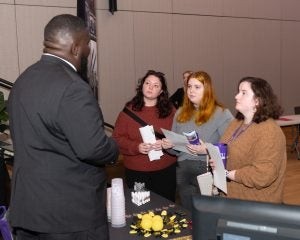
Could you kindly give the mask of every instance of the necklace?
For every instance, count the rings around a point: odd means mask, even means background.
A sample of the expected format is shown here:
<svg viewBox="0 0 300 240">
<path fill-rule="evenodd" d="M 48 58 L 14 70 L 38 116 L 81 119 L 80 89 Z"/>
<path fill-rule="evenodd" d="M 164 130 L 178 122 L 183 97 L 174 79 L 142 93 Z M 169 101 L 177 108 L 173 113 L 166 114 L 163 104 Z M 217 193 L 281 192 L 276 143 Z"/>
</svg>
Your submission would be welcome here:
<svg viewBox="0 0 300 240">
<path fill-rule="evenodd" d="M 228 140 L 227 144 L 229 144 L 236 139 L 251 126 L 253 122 L 249 123 L 251 124 L 246 124 L 246 125 L 242 123 L 239 128 L 236 129 L 229 140 Z"/>
</svg>

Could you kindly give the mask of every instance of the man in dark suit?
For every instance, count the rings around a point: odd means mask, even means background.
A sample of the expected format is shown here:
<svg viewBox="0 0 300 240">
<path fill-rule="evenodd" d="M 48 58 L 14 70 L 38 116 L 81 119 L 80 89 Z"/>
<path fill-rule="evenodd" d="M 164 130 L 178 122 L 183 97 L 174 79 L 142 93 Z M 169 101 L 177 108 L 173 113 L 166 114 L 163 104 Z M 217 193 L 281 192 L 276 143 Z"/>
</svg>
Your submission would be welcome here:
<svg viewBox="0 0 300 240">
<path fill-rule="evenodd" d="M 66 14 L 53 17 L 44 29 L 44 53 L 40 60 L 24 71 L 15 82 L 9 97 L 9 106 L 10 126 L 13 142 L 15 156 L 13 173 L 10 212 L 10 222 L 16 233 L 16 240 L 38 239 L 59 240 L 108 239 L 108 227 L 106 217 L 106 176 L 104 167 L 106 163 L 114 162 L 118 156 L 118 151 L 116 143 L 104 133 L 102 112 L 89 86 L 78 74 L 82 62 L 86 60 L 89 54 L 89 34 L 83 21 L 78 17 Z"/>
</svg>

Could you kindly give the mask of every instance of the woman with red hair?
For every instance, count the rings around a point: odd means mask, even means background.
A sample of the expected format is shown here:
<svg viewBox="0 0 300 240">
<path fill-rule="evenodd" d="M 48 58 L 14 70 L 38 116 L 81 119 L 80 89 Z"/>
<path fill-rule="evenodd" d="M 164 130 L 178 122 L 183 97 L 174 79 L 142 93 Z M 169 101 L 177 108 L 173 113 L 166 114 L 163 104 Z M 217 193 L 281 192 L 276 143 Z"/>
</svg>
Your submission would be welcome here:
<svg viewBox="0 0 300 240">
<path fill-rule="evenodd" d="M 181 134 L 184 132 L 196 131 L 200 139 L 205 142 L 217 143 L 227 127 L 233 117 L 230 111 L 217 101 L 213 88 L 210 76 L 205 71 L 198 71 L 190 75 L 188 79 L 184 99 L 183 106 L 177 110 L 173 120 L 172 131 Z M 176 172 L 177 182 L 177 187 L 182 205 L 187 209 L 191 211 L 192 209 L 192 194 L 199 193 L 199 189 L 196 177 L 200 174 L 205 173 L 207 168 L 206 159 L 206 151 L 204 145 L 194 145 L 188 144 L 187 147 L 190 153 L 182 152 L 176 152 L 178 163 Z M 163 139 L 162 146 L 165 150 L 174 146 L 168 139 Z M 175 150 L 169 150 L 173 152 Z"/>
</svg>

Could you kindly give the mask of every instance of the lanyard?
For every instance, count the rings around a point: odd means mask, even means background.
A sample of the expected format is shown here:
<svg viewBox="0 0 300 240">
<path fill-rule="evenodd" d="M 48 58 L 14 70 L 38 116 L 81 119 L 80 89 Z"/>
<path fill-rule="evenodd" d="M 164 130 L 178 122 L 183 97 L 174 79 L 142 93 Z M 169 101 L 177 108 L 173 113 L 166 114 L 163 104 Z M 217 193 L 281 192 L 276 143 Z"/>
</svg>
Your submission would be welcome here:
<svg viewBox="0 0 300 240">
<path fill-rule="evenodd" d="M 231 137 L 228 141 L 227 144 L 229 144 L 236 139 L 251 126 L 253 122 L 251 122 L 251 123 L 245 126 L 244 124 L 244 127 L 242 123 L 239 128 L 235 130 Z"/>
</svg>

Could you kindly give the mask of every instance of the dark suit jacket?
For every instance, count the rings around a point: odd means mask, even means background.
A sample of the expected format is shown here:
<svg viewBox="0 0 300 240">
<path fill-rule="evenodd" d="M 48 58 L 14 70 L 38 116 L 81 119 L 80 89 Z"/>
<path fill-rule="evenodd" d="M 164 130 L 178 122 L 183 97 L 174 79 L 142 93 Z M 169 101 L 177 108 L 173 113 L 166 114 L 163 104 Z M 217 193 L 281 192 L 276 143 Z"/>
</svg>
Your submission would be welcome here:
<svg viewBox="0 0 300 240">
<path fill-rule="evenodd" d="M 88 84 L 82 80 L 76 71 L 67 63 L 56 57 L 43 55 L 40 61 L 29 67 L 16 81 L 10 93 L 8 107 L 10 119 L 10 124 L 15 156 L 12 183 L 12 190 L 10 219 L 12 227 L 20 227 L 38 232 L 53 233 L 80 231 L 106 224 L 106 176 L 103 165 L 116 160 L 118 153 L 117 146 L 113 140 L 105 135 L 102 114 L 97 102 Z"/>
</svg>

